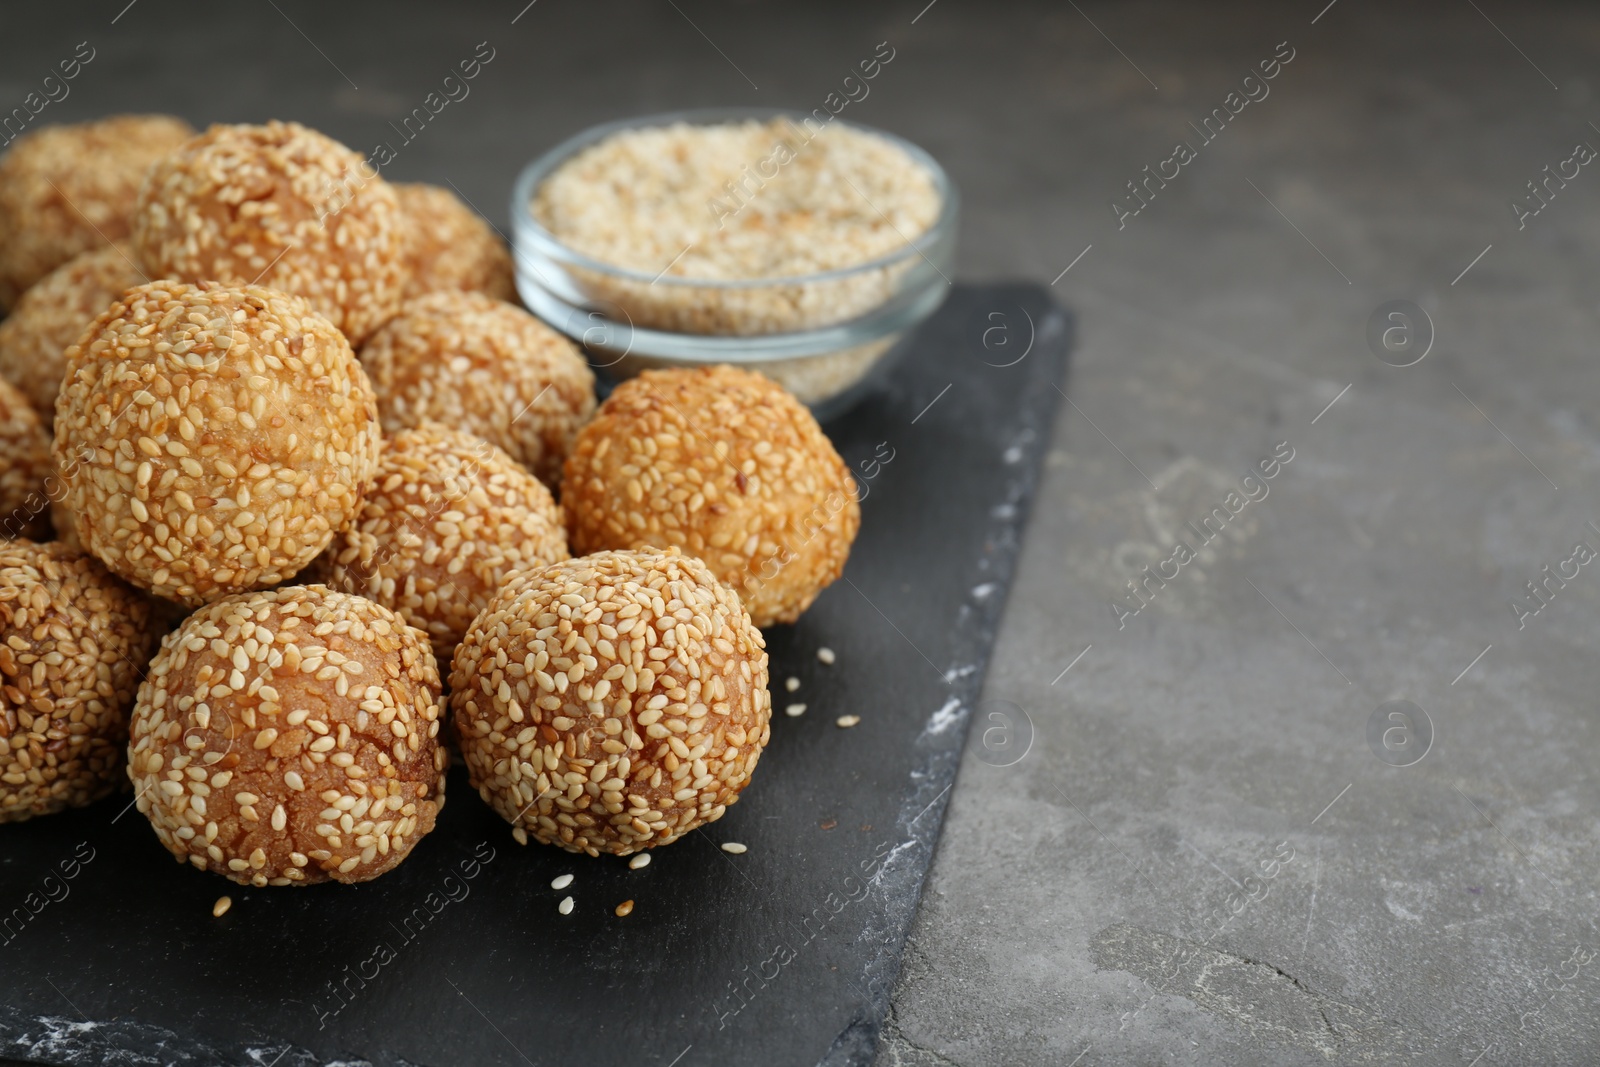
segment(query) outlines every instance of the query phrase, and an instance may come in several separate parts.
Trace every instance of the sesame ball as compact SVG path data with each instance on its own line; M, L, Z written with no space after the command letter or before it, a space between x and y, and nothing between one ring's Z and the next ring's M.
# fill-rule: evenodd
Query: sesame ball
M192 127L175 117L160 115L121 115L86 123L45 127L20 137L0 161L0 309L10 308L22 292L56 267L81 252L126 239L140 183L149 167L193 135Z
M516 301L512 258L504 243L487 222L446 188L422 183L398 183L393 186L407 224L410 277L404 296L409 298L443 290L476 291L504 301Z
M372 601L312 585L240 594L197 611L161 643L133 710L128 758L139 809L149 818L163 844L182 862L255 886L367 881L391 870L432 827L444 798L446 755L437 738L441 711L438 669L426 636Z
M133 221L133 243L144 270L152 278L264 285L303 296L357 345L397 310L406 279L406 237L396 194L361 156L326 136L298 124L273 121L263 125L215 125L160 161L143 187Z
M54 452L80 542L121 577L160 596L195 607L237 592L283 582L310 563L357 514L362 489L376 469L380 435L372 391L344 336L301 298L266 288L159 282L133 288L106 310L67 355L69 369L57 401Z
M0 544L0 822L15 821L88 804L113 792L121 783L128 728L128 712L155 641L148 603L89 557L59 544L18 540Z
M39 417L22 393L8 382L0 379L0 538L29 537L49 538L49 500L47 492L54 469L49 437Z
M392 433L430 420L471 432L489 441L551 484L560 477L561 464L577 431L594 412L594 375L573 344L522 309L479 293L439 292L411 300L361 349L361 357L377 392L384 429Z
M48 427L53 422L55 402L65 370L64 353L105 308L109 307L120 294L146 280L133 264L126 247L106 246L76 255L29 288L17 302L10 316L0 323L0 375L20 388Z
M736 591L758 626L795 621L822 589L841 575L861 517L851 474L808 409L772 380L752 372L721 366L688 370L648 371L619 385L580 434L567 460L561 495L573 552L673 546L705 560L714 575Z
M429 635L439 656L447 662L472 621L515 571L541 567L569 558L561 514L548 489L501 450L475 436L427 423L421 429L401 431L386 439L377 470L355 523L338 537L321 559L320 575L333 587L372 598Z
M625 854L664 844L720 817L745 788L771 733L767 659L762 636L731 591L717 582L702 561L675 553L606 552L519 574L478 617L455 654L451 679L456 730L473 785L501 816L536 839L575 852Z

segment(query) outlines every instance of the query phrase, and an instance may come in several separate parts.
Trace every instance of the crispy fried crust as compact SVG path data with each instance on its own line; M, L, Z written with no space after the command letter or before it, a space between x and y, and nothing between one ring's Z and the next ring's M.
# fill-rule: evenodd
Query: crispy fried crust
M767 658L762 637L734 596L696 559L673 553L606 552L522 574L510 583L477 620L456 652L451 679L456 729L473 784L497 813L538 840L576 852L626 854L671 842L696 827L719 818L744 789L771 734Z
M198 611L162 642L133 712L128 768L139 803L162 842L182 862L255 886L367 881L393 869L432 827L444 797L446 754L438 743L441 709L437 665L426 637L378 604L319 586L302 586L237 595Z
M718 579L736 591L758 626L794 621L842 571L861 519L855 484L846 466L807 409L777 384L754 372L723 366L690 370L649 371L619 385L580 434L566 462L561 494L572 551L582 554L608 549L674 546L705 561Z

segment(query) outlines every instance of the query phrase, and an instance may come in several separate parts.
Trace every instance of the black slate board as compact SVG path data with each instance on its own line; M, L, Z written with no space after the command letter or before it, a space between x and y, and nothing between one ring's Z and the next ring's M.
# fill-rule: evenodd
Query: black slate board
M647 869L516 843L455 770L440 825L395 872L368 886L250 890L172 862L126 797L0 830L0 1056L54 1064L494 1064L684 1067L712 1064L856 1064L870 1062L995 635L1065 368L1070 322L1039 287L961 287L915 337L883 388L825 428L867 487L861 532L845 574L797 625L768 630L775 707L804 700L804 717L775 716L771 743L745 796L721 821L655 854ZM236 901L225 918L212 919L210 906L224 892ZM629 897L638 903L630 918L616 919L611 909ZM831 668L815 658L820 645L838 652ZM723 840L748 844L744 856L720 851ZM563 918L556 903L570 892L578 906ZM862 717L854 730L833 725L846 712ZM553 892L550 880L570 871L572 887ZM804 683L792 697L781 685L792 674Z

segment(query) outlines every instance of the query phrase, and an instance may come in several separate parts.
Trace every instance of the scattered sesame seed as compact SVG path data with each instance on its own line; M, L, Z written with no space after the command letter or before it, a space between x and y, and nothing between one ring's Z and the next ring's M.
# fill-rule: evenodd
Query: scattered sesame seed
M615 915L618 917L626 917L632 913L634 906L634 901L630 899L623 902L615 907Z
M721 844L722 850L728 853L735 854L744 854L747 850L747 846L741 843L729 841Z
M859 724L861 720L860 716L852 714L840 716L836 721L836 725L840 728L850 728Z
M212 908L212 913L214 917L220 917L227 913L231 907L233 902L231 896L223 895L217 899Z
M807 708L806 703L794 703L786 706L785 711L786 715L790 717L798 717L804 714Z
M799 677L791 676L786 679L785 686L786 690L791 693L796 691L802 686Z
M558 904L558 912L562 915L568 915L573 911L575 904L573 896L567 896Z
M834 664L836 660L836 656L834 652L831 648L825 646L819 648L816 654L819 661L826 665L830 665Z
M551 883L551 888L558 891L567 888L574 880L574 874L567 873L557 876Z
M651 861L651 855L648 853L638 853L631 858L628 865L630 869L637 870L649 865Z

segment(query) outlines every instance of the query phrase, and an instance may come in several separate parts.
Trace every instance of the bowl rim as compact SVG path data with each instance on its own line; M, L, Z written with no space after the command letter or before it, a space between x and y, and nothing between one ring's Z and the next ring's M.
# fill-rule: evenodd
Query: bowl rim
M514 246L526 240L548 258L611 277L653 285L677 286L698 289L756 289L816 284L876 272L917 255L933 265L923 246L934 246L954 229L959 207L959 191L937 160L921 146L888 131L838 118L831 120L893 143L929 173L941 201L938 216L924 232L893 251L863 263L807 274L744 279L700 278L666 275L671 263L656 275L603 262L564 244L537 221L532 212L533 195L543 180L574 155L614 134L630 130L662 127L679 123L714 125L746 120L790 119L793 124L814 117L814 113L780 107L710 107L685 109L630 117L590 126L554 145L523 167L512 188L510 210L513 227L513 251L520 267L524 251Z

